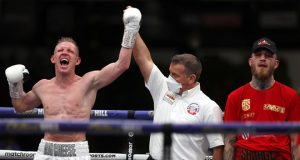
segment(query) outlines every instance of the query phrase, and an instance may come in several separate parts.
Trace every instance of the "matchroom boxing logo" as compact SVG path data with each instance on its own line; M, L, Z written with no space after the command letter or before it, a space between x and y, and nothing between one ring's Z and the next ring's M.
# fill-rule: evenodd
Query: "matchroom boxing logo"
M5 152L4 156L8 158L12 158L21 157L19 158L23 157L30 158L34 158L35 153L30 153L16 152Z

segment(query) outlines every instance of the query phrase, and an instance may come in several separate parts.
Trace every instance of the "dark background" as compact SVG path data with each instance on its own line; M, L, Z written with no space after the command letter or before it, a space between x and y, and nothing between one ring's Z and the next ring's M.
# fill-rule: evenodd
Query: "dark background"
M140 8L143 18L140 32L151 51L155 64L168 76L169 59L175 54L186 52L194 54L200 58L204 68L200 80L202 90L224 109L227 96L232 90L249 81L251 77L247 62L253 41L263 36L267 36L276 42L281 53L290 51L294 54L298 54L300 34L299 20L300 2L295 0L160 0L27 0L0 0L0 70L3 74L0 78L0 106L11 106L7 83L3 72L8 66L19 63L24 64L30 72L31 79L23 85L26 92L39 80L44 78L48 79L54 77L54 68L49 60L57 40L63 36L72 36L78 43L82 62L77 70L77 74L82 75L87 72L98 69L117 59L123 32L122 14L124 9L129 5ZM150 94L144 86L143 79L136 64L132 58L130 69L110 85L99 91L94 109L143 110L152 110L153 104ZM126 136L102 136L88 135L90 146L90 151L101 153L105 152L122 153L126 148ZM17 149L35 151L42 135L33 136L17 135L2 135L0 139L0 149ZM293 82L288 71L290 62L284 59L282 53L281 65L275 76L277 80L297 89L299 82ZM136 153L148 153L148 136L137 136L136 143ZM231 63L235 59L243 63ZM236 54L229 54L232 50Z

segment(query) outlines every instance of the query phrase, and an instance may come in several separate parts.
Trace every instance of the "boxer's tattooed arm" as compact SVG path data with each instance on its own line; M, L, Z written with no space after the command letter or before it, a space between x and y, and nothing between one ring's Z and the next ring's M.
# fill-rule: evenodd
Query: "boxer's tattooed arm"
M233 134L228 134L226 135L225 136L225 143L224 152L223 154L224 160L234 160L234 147L236 140L236 136Z
M297 149L296 145L297 135L292 133L291 135L290 133L291 144L292 158L294 160L294 159L298 159L299 158L300 160L300 157L296 157L299 156L295 154L297 154L296 148Z

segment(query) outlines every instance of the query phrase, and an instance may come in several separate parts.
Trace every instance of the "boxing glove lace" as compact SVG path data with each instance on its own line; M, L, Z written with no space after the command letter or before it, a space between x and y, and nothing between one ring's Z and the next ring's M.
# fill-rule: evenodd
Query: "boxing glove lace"
M141 12L136 8L135 8L130 7L125 10L124 11L123 15L124 31L123 35L122 42L121 46L125 48L133 48L133 47L135 40L136 35L139 30L140 26L140 22L142 17Z

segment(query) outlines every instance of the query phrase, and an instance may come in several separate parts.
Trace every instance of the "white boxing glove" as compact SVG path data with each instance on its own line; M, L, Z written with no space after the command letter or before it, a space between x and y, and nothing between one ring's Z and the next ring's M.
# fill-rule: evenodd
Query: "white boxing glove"
M140 22L142 17L141 12L136 8L135 8L130 7L125 10L124 9L123 17L124 27L124 32L122 42L122 47L127 48L133 48L134 43L135 41L136 35L139 30L140 26Z
M9 86L9 89L11 98L20 98L24 92L23 91L23 84L24 80L28 78L29 77L29 73L25 66L21 64L17 64L9 67L5 70L5 72Z

